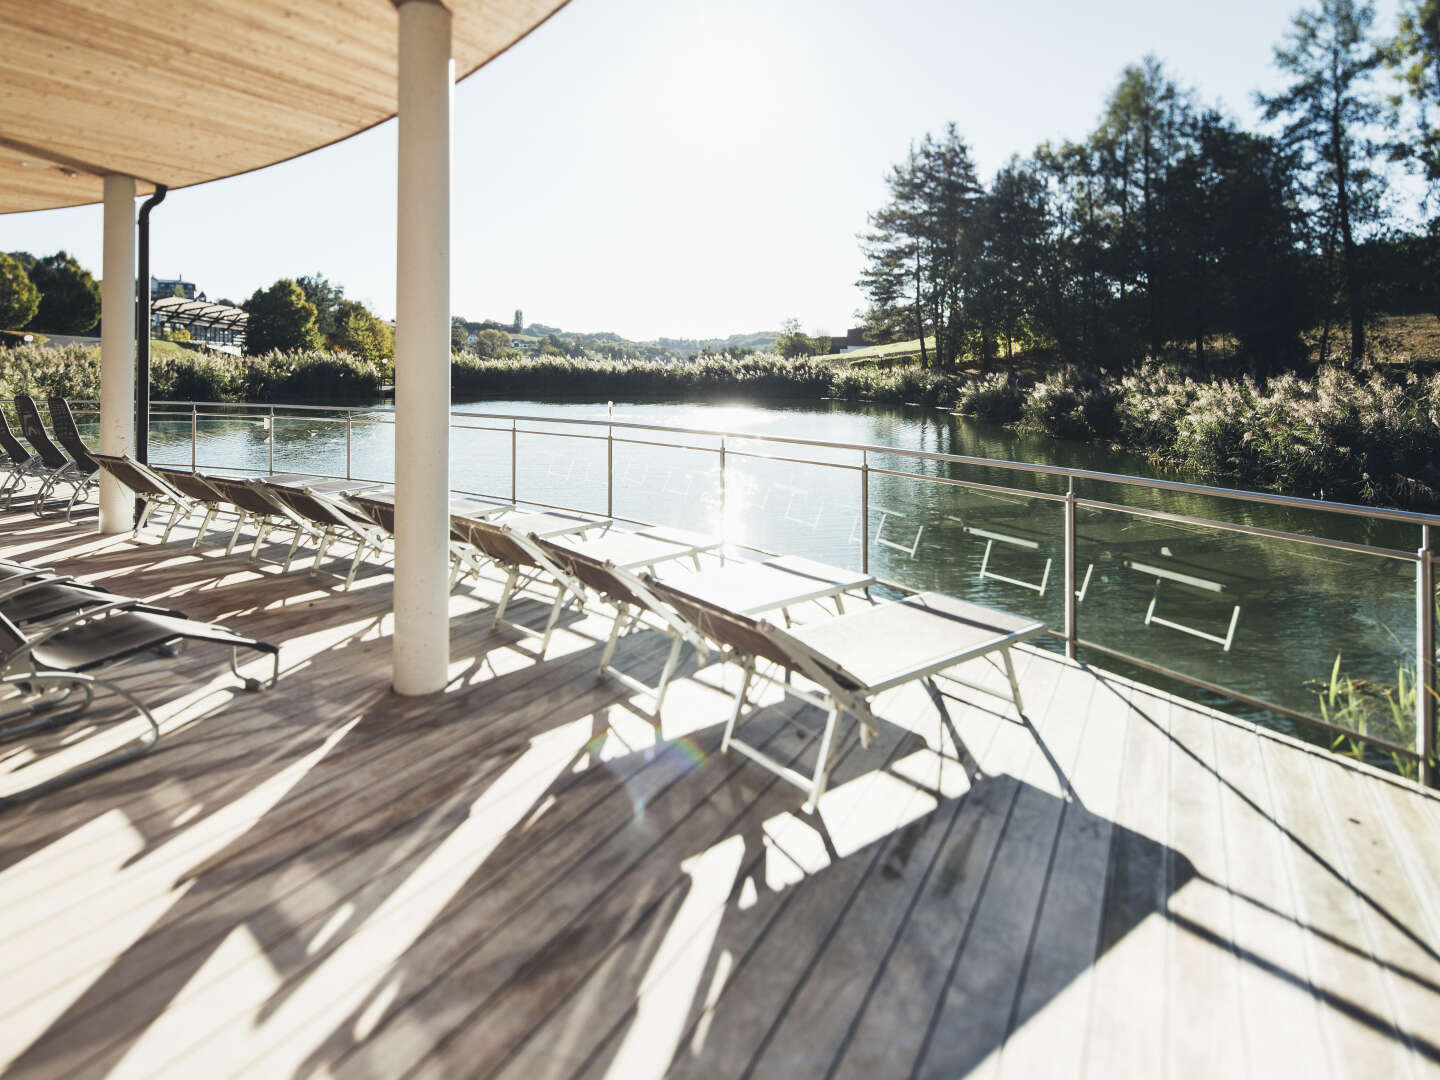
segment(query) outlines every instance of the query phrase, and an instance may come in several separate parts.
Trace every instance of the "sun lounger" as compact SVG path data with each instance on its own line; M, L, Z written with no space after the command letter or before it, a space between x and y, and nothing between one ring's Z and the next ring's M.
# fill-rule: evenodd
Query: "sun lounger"
M0 739L8 740L73 721L89 707L97 686L107 688L126 701L146 723L148 730L132 749L76 769L18 795L0 798L3 806L76 781L149 752L160 737L159 725L148 707L129 690L92 672L122 660L186 641L203 641L230 647L230 667L248 691L274 685L278 677L278 647L233 633L220 626L198 622L140 604L132 598L112 596L107 600L98 595L81 607L40 622L19 622L0 609L0 683L18 691L19 701L0 715ZM237 653L241 647L272 655L272 672L267 682L240 674ZM27 584L37 593L72 584L62 579L40 577ZM11 606L25 597L24 587L8 590L4 601ZM83 697L76 705L68 702L77 690Z
M369 551L382 556L389 534L334 496L381 486L373 482L337 479L260 477L250 481L252 488L274 503L278 510L292 519L296 526L290 549L283 567L287 573L302 537L310 536L317 545L311 572L318 571L328 550L336 541L353 543L354 551L344 587L348 589L352 584L360 563Z
M38 457L24 447L16 437L4 413L0 410L0 450L3 454L3 460L0 465L5 470L5 479L0 485L0 498L7 509L14 494L22 490L27 479L38 474L43 467Z
M508 576L492 618L492 628L502 625L540 640L540 652L543 656L561 612L568 600L585 601L585 590L574 577L558 565L528 536L511 529L503 521L452 515L452 531L463 537L463 542L476 550L477 556L502 567ZM549 616L543 630L538 632L528 627L505 619L505 612L517 591L542 578L547 578L556 585Z
M513 505L465 496L450 499L449 510L452 521L449 547L452 567L450 586L452 590L463 572L468 568L476 550L467 542L453 524L456 518L491 518L513 511ZM347 493L344 498L374 524L392 537L395 531L395 493L393 488L386 487Z
M680 586L646 577L653 591L744 666L744 674L722 742L722 749L735 749L808 793L807 810L813 810L827 783L830 757L840 717L848 712L860 727L862 742L868 743L875 721L869 704L880 693L912 681L944 673L968 661L1000 655L1015 709L1023 715L1023 706L1010 654L1011 647L1044 631L1044 623L934 593L922 593L897 603L877 605L787 631L686 594ZM827 714L812 776L803 775L736 737L744 718L749 687L763 659L783 672L801 675L817 688L815 692L798 688L788 680L779 684L787 694L825 710ZM1004 699L1004 694L948 674L949 680Z
M109 455L94 453L93 457L100 468L112 475L133 492L144 504L133 531L137 535L143 530L157 507L168 510L166 525L162 537L162 543L167 542L175 525L197 509L197 502L180 491L156 471L126 455Z
M199 474L224 502L230 504L240 515L225 554L230 554L243 527L247 522L255 524L256 532L249 556L252 562L257 559L260 548L267 537L275 530L293 530L301 527L292 516L285 513L273 500L255 489L248 478L205 473ZM304 474L279 474L268 479L305 479Z
M41 515L50 496L62 482L70 486L71 494L66 507L67 521L70 518L75 502L87 492L93 484L97 467L87 451L80 457L67 456L47 434L34 399L24 394L15 397L15 407L25 439L31 444L40 460L42 469L39 473L41 484L34 497L33 510L37 516ZM68 405L63 414L69 416ZM78 431L74 441L79 442Z
M708 645L704 637L670 605L656 597L649 587L629 570L592 553L595 545L582 542L574 545L561 544L532 533L528 539L553 563L614 608L615 612L609 637L599 664L599 675L612 677L633 690L653 696L653 710L658 713L678 662L683 644L688 641L700 657L708 654ZM673 639L658 684L651 686L614 667L612 662L618 641L627 628L638 626L645 615L649 615Z

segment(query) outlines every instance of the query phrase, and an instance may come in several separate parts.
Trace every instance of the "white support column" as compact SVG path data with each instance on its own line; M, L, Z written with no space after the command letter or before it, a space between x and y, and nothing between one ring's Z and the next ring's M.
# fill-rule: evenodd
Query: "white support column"
M136 290L135 179L126 176L106 175L103 180L104 203L103 222L101 369L100 452L119 455L133 453L135 409L135 361L134 357ZM99 486L99 528L102 533L127 533L133 525L134 493L102 470Z
M450 10L434 0L398 0L399 38L395 477L396 494L394 599L393 686L399 694L418 695L442 690L447 680L449 655L449 565L450 257L451 125L453 78Z

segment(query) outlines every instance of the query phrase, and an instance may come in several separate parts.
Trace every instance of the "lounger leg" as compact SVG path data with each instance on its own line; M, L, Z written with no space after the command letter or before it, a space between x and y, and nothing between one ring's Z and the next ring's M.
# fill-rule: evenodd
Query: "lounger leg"
M357 547L346 578L344 588L348 591L352 586L360 564L367 550L367 543L363 539L357 542ZM381 553L377 550L377 555Z
M562 611L566 605L567 594L563 588L557 592L542 636L540 648L540 659L543 659L555 627Z
M288 573L297 550L301 537L301 532L298 526L295 530L287 555L282 568L282 573Z
M755 670L754 658L750 658L744 663L742 681L736 697L732 713L727 723L722 739L721 753L728 753L729 748L732 737L745 704L747 691Z
M150 498L144 498L143 503L143 508L134 528L132 535L137 535L144 530L153 511L155 503Z
M519 569L513 566L510 570L498 604L492 619L492 629L498 626L503 617L519 576Z
M602 678L610 666L625 621L628 613L628 604L621 604L618 608L611 629L607 643L603 651L599 667L599 673Z
M654 710L657 715L660 711L668 689L668 685L676 669L683 644L683 638L675 634L656 691Z
M1024 717L1024 711L1021 694L1012 661L1010 649L1007 647L1001 650L1007 676L1011 689L1014 703L1019 716Z
M179 522L188 519L191 512L189 508L183 508L178 504L172 503L165 528L162 534L162 544L167 544L174 528Z
M255 562L258 558L259 551L265 540L272 528L272 526L269 522L262 519L257 519L257 533L252 545L250 555L250 561Z
M237 543L240 534L245 523L248 519L248 515L243 512L239 512L235 526L225 551L226 556L231 555ZM199 539L198 536L196 542L198 543Z
M318 572L328 549L335 538L333 531L327 529L321 536L318 542L316 554L312 566L312 572Z
M829 770L829 758L841 711L837 705L829 711L823 732L810 791L810 796L805 805L806 812L813 813L827 785Z
M204 536L212 523L218 508L213 507L209 507L202 521L202 523L192 543L192 549L197 548L201 540Z

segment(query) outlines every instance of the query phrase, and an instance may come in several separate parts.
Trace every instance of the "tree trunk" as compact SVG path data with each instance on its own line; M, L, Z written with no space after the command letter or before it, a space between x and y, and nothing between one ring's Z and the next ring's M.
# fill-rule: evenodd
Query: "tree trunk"
M922 371L930 366L925 341L924 323L922 297L923 293L922 285L921 266L919 252L917 247L915 258L915 304L916 330L919 341Z
M1357 367L1363 360L1365 348L1365 314L1362 302L1362 291L1352 224L1348 169L1348 160L1344 148L1337 61L1332 61L1332 78L1333 96L1330 117L1331 153L1336 172L1336 200L1337 222L1341 230L1342 248L1342 264L1346 300L1349 310L1351 335L1350 364Z

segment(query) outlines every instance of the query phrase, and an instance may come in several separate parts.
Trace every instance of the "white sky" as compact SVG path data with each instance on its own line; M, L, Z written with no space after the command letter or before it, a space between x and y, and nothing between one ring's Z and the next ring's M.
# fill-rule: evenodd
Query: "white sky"
M579 331L615 330L631 338L719 336L772 328L794 315L810 330L843 333L864 301L854 284L862 264L856 237L885 196L884 175L913 139L955 120L985 175L1045 139L1081 138L1092 126L1122 67L1154 51L1181 83L1253 124L1252 91L1276 86L1270 54L1299 5L1292 0L1088 0L998 4L983 0L671 0L575 0L529 38L457 87L455 105L452 307L457 315L506 319L520 306L531 320ZM321 272L389 318L394 307L395 129L391 122L342 144L258 173L173 192L152 217L152 271L197 282L210 297L240 300L279 277ZM99 276L101 211L89 207L0 217L0 250L69 251ZM1397 0L1382 0L1378 26L1391 32Z

